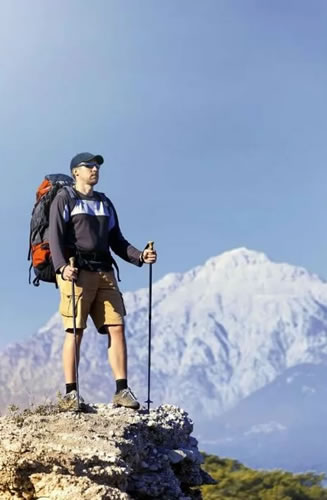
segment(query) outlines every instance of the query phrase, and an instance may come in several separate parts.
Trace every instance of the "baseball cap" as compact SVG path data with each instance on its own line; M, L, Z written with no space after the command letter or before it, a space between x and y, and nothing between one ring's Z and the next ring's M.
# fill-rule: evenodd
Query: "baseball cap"
M74 168L78 167L79 164L83 162L89 162L93 160L94 160L100 165L104 163L104 158L100 155L95 155L88 152L84 152L78 154L73 157L71 161L70 166L71 172Z

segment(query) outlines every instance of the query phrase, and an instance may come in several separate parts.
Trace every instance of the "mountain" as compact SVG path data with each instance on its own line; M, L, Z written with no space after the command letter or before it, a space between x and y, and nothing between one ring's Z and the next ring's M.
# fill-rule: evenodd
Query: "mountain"
M327 366L322 364L318 365L306 363L286 370L272 382L242 400L232 409L219 416L215 421L207 424L201 423L200 440L202 435L208 437L202 439L202 446L210 452L217 453L221 456L234 457L251 467L258 468L262 467L287 469L293 472L303 472L309 468L316 471L327 471L327 451L324 445L327 428Z
M302 268L283 263L272 262L265 254L243 248L239 248L222 254L185 273L169 274L153 285L152 331L153 335L151 394L155 406L165 402L179 405L188 410L201 431L207 422L207 432L223 413L237 407L240 402L298 365L309 364L325 366L327 353L327 284L315 275ZM27 341L10 345L0 353L0 407L4 408L10 402L35 402L54 395L58 388L62 389L64 384L61 367L61 353L63 333L59 315L55 314L46 325ZM148 293L147 288L123 294L128 313L126 324L129 358L129 383L142 402L147 397ZM97 334L91 324L84 335L80 369L81 393L89 400L107 403L113 391L113 381L107 363L106 338ZM203 440L213 438L203 433Z

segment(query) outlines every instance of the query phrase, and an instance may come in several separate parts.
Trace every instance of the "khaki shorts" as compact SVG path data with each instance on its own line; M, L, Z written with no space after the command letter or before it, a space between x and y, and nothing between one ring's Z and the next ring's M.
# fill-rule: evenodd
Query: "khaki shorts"
M106 333L104 326L109 325L123 325L126 312L122 296L119 290L117 282L113 271L105 272L92 272L84 270L80 270L75 286L75 300L76 328L81 329L86 329L88 315L90 315L99 333ZM62 317L65 330L73 330L72 284L72 281L64 280L57 274L57 281L61 297L59 311Z

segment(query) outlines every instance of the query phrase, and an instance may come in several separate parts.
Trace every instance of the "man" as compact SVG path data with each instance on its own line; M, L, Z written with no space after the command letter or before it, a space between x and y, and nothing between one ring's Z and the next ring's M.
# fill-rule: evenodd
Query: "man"
M108 357L116 382L116 392L112 401L115 405L138 409L140 405L127 384L127 354L124 330L124 320L125 310L122 296L119 290L113 268L117 266L111 254L110 249L123 259L139 267L146 263L151 264L156 262L156 252L150 249L138 250L125 239L120 230L117 214L113 205L102 193L97 193L93 188L98 183L100 166L104 161L102 156L89 153L80 153L73 158L70 166L72 175L75 181L74 197L64 188L58 193L51 205L50 213L49 234L50 248L61 296L60 309L66 334L63 349L63 365L66 384L66 400L77 400L75 369L75 341L73 331L72 288L72 280L75 280L75 295L77 364L79 360L80 346L88 315L91 316L99 333L108 335ZM70 265L68 259L75 256L76 268Z

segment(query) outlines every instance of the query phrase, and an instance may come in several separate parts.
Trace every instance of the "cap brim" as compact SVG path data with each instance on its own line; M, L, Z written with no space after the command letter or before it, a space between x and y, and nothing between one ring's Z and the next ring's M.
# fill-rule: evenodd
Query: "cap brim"
M102 156L101 155L97 155L95 156L89 160L94 160L100 165L102 165L104 162L104 160Z

